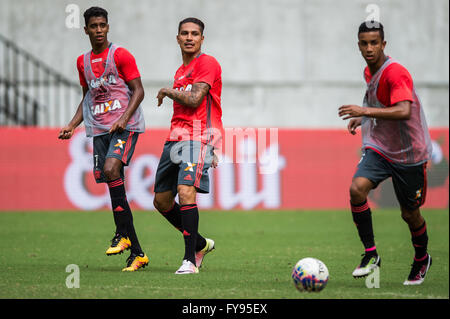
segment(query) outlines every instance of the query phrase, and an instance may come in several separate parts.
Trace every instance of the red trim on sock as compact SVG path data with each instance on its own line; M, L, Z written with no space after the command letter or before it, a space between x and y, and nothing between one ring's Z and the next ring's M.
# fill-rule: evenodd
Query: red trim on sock
M417 237L423 235L421 234L425 233L426 229L426 223L424 223L422 227L414 231L411 230L411 233L413 237Z
M360 213L365 211L369 209L370 208L368 204L368 202L365 202L364 204L360 206L356 206L352 204L351 205L351 211L354 213Z
M169 210L165 211L160 212L163 214L166 214L172 211L175 205L175 201L172 206Z
M113 181L111 181L107 183L109 188L120 186L124 184L123 180L120 178L118 179L117 179Z
M424 260L428 257L428 253L426 253L425 256L421 257L423 258L418 258L418 260L415 256L414 259L414 260L419 262Z
M193 209L198 207L197 206L196 204L192 204L190 205L182 205L180 208L181 212L182 211Z

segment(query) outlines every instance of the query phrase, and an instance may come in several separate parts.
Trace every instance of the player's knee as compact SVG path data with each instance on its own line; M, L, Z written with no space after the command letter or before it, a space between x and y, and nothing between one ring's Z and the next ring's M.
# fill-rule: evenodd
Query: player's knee
M164 212L168 211L173 203L166 200L167 199L162 198L156 194L153 201L153 204L156 210L157 210L160 212Z
M196 191L194 186L180 185L178 188L178 192L179 200L181 205L192 204L196 202Z
M401 207L401 216L404 221L408 224L411 224L416 222L420 217L420 213L418 209L412 209Z
M401 216L404 221L409 224L411 222L412 216L409 212L403 211L402 210Z
M163 207L163 203L155 196L153 202L153 206L154 204L155 209L161 212L161 211L165 211L161 208Z
M153 201L153 206L154 206L156 210L160 211L160 204L156 198L156 196Z
M106 176L107 180L114 180L118 178L120 178L120 169L119 169L114 165L109 163L105 163L103 170L104 175Z
M364 201L366 199L367 195L364 189L357 184L356 183L352 183L349 190L350 194L351 201L354 203L360 203Z

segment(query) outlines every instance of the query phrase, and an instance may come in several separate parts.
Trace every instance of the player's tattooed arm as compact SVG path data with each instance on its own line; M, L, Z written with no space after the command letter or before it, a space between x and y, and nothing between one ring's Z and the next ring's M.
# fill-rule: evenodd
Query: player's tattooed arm
M186 106L194 108L198 107L208 92L210 88L209 84L203 82L193 83L192 89L189 91L181 91L169 88L163 88L159 91L157 96L158 102L158 106L160 106L163 100L166 96L179 103Z

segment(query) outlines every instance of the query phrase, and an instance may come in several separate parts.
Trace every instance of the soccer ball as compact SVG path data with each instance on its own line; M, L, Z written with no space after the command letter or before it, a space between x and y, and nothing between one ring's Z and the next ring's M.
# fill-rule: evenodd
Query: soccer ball
M294 282L295 287L300 291L314 292L318 292L324 289L328 281L329 277L329 272L325 264L321 261L315 258L307 257L309 258L304 258L298 261L294 267L292 273L292 278Z

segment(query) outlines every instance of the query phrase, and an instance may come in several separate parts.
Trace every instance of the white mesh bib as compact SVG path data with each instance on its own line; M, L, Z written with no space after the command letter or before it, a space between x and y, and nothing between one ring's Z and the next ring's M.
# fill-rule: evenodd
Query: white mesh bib
M363 117L362 122L362 132L363 148L373 148L379 151L394 162L407 165L419 164L428 161L431 157L432 145L426 121L419 98L416 93L415 88L413 88L413 101L411 105L411 116L409 120L391 120ZM367 89L362 106L367 107L386 108L377 98L378 85L382 74L386 68L392 63L399 63L390 57L375 74L367 85Z
M131 96L131 92L127 85L119 76L114 59L114 53L118 46L110 44L104 72L99 78L95 77L91 67L91 51L84 54L84 75L89 89L83 101L83 118L87 136L96 136L106 134L109 130L114 122L117 121L127 108ZM126 129L130 131L140 132L144 132L145 128L145 123L140 105L134 113L128 123Z

